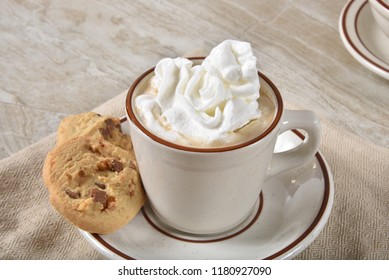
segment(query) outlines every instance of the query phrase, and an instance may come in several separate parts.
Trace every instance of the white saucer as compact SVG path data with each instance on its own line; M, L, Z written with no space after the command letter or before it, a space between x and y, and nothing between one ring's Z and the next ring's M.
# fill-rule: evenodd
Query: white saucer
M380 29L374 18L369 4L367 0L351 0L346 4L341 13L339 21L339 30L342 41L346 48L354 58L364 66L370 70L384 78L389 80L389 39Z
M326 224L332 208L334 193L333 178L329 166L319 151L312 162L303 167L273 178L266 182L260 197L261 203L258 203L255 210L244 225L220 236L195 236L177 232L166 227L156 220L147 205L142 210L131 222L117 232L106 235L93 234L80 230L83 236L99 251L109 259L225 259L289 259L294 257L311 244ZM290 131L280 135L275 148L277 152L295 147L302 141L302 133ZM123 130L127 132L127 126L124 122Z

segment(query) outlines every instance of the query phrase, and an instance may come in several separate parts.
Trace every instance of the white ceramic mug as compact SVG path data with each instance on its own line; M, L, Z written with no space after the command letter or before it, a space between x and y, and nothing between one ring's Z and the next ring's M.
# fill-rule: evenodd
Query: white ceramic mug
M369 0L369 2L373 16L379 27L389 39L389 1L383 0Z
M130 133L143 184L147 194L148 202L158 218L167 225L177 230L193 234L217 234L225 232L241 224L251 212L259 197L264 182L272 176L301 165L313 159L320 143L321 131L319 120L312 111L284 111L282 98L277 88L267 77L259 73L261 88L267 91L268 95L272 97L276 105L276 112L274 120L268 129L257 137L242 144L229 147L211 148L195 148L180 146L162 139L153 134L145 128L137 118L134 112L134 97L142 86L153 73L154 69L150 69L138 78L131 87L128 93L126 101L126 110L130 128ZM273 152L278 135L283 132L292 129L303 129L308 135L303 143L291 150L275 154ZM191 58L195 64L201 63L202 58Z

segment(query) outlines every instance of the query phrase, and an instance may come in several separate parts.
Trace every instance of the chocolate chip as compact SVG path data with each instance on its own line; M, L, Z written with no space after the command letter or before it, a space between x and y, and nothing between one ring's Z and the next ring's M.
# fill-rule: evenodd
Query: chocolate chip
M124 167L123 165L124 164L119 161L115 159L109 160L111 159L106 159L102 161L101 160L98 164L97 162L97 169L100 171L105 171L109 170L113 172L118 172L122 171Z
M122 163L121 162L114 159L113 159L111 163L111 171L118 172L122 171L124 167Z
M105 139L112 138L113 136L113 131L115 128L122 132L120 123L117 123L113 121L114 120L109 118L104 121L105 123L105 127L100 129L100 132L104 138Z
M69 189L66 189L65 191L68 196L73 199L75 199L80 198L81 194L78 192L74 192Z
M112 138L112 132L110 127L106 126L106 127L100 129L100 133L101 133L104 139Z
M102 189L105 189L106 187L107 186L103 183L95 182L95 185Z
M100 203L102 204L104 209L107 208L108 204L108 197L106 192L98 189L92 189L90 192L90 196L92 197L94 202Z
M115 127L115 124L112 119L108 118L110 119L106 119L105 122L106 126L111 128Z
M120 122L116 122L115 120L115 123L112 119L108 119L104 122L113 129L115 128L119 130L121 133L122 131Z

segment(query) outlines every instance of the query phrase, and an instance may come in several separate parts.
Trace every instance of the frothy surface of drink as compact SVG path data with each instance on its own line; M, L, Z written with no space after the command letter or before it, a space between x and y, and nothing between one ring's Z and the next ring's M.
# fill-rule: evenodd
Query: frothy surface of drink
M158 63L154 71L154 75L142 93L136 96L135 103L137 114L143 124L149 131L166 140L183 145L207 147L224 146L235 142L236 134L244 127L254 120L258 120L262 116L259 104L260 86L256 64L257 60L249 43L232 40L226 40L214 48L204 60L201 65L193 65L192 61L185 58L165 58Z

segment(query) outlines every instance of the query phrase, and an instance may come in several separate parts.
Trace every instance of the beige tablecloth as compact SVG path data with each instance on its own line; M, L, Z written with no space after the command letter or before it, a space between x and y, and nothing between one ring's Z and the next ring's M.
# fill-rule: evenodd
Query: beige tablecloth
M375 146L352 134L326 120L322 120L323 137L320 149L330 166L334 176L335 188L335 198L332 212L326 226L316 240L296 258L299 259L389 259L389 149ZM85 241L75 227L67 223L49 204L48 193L42 181L41 172L44 159L47 153L54 145L56 136L52 134L33 145L24 149L13 155L0 161L0 259L101 259L105 258ZM93 110L99 113L120 116L125 114L123 106L125 97L125 92Z

